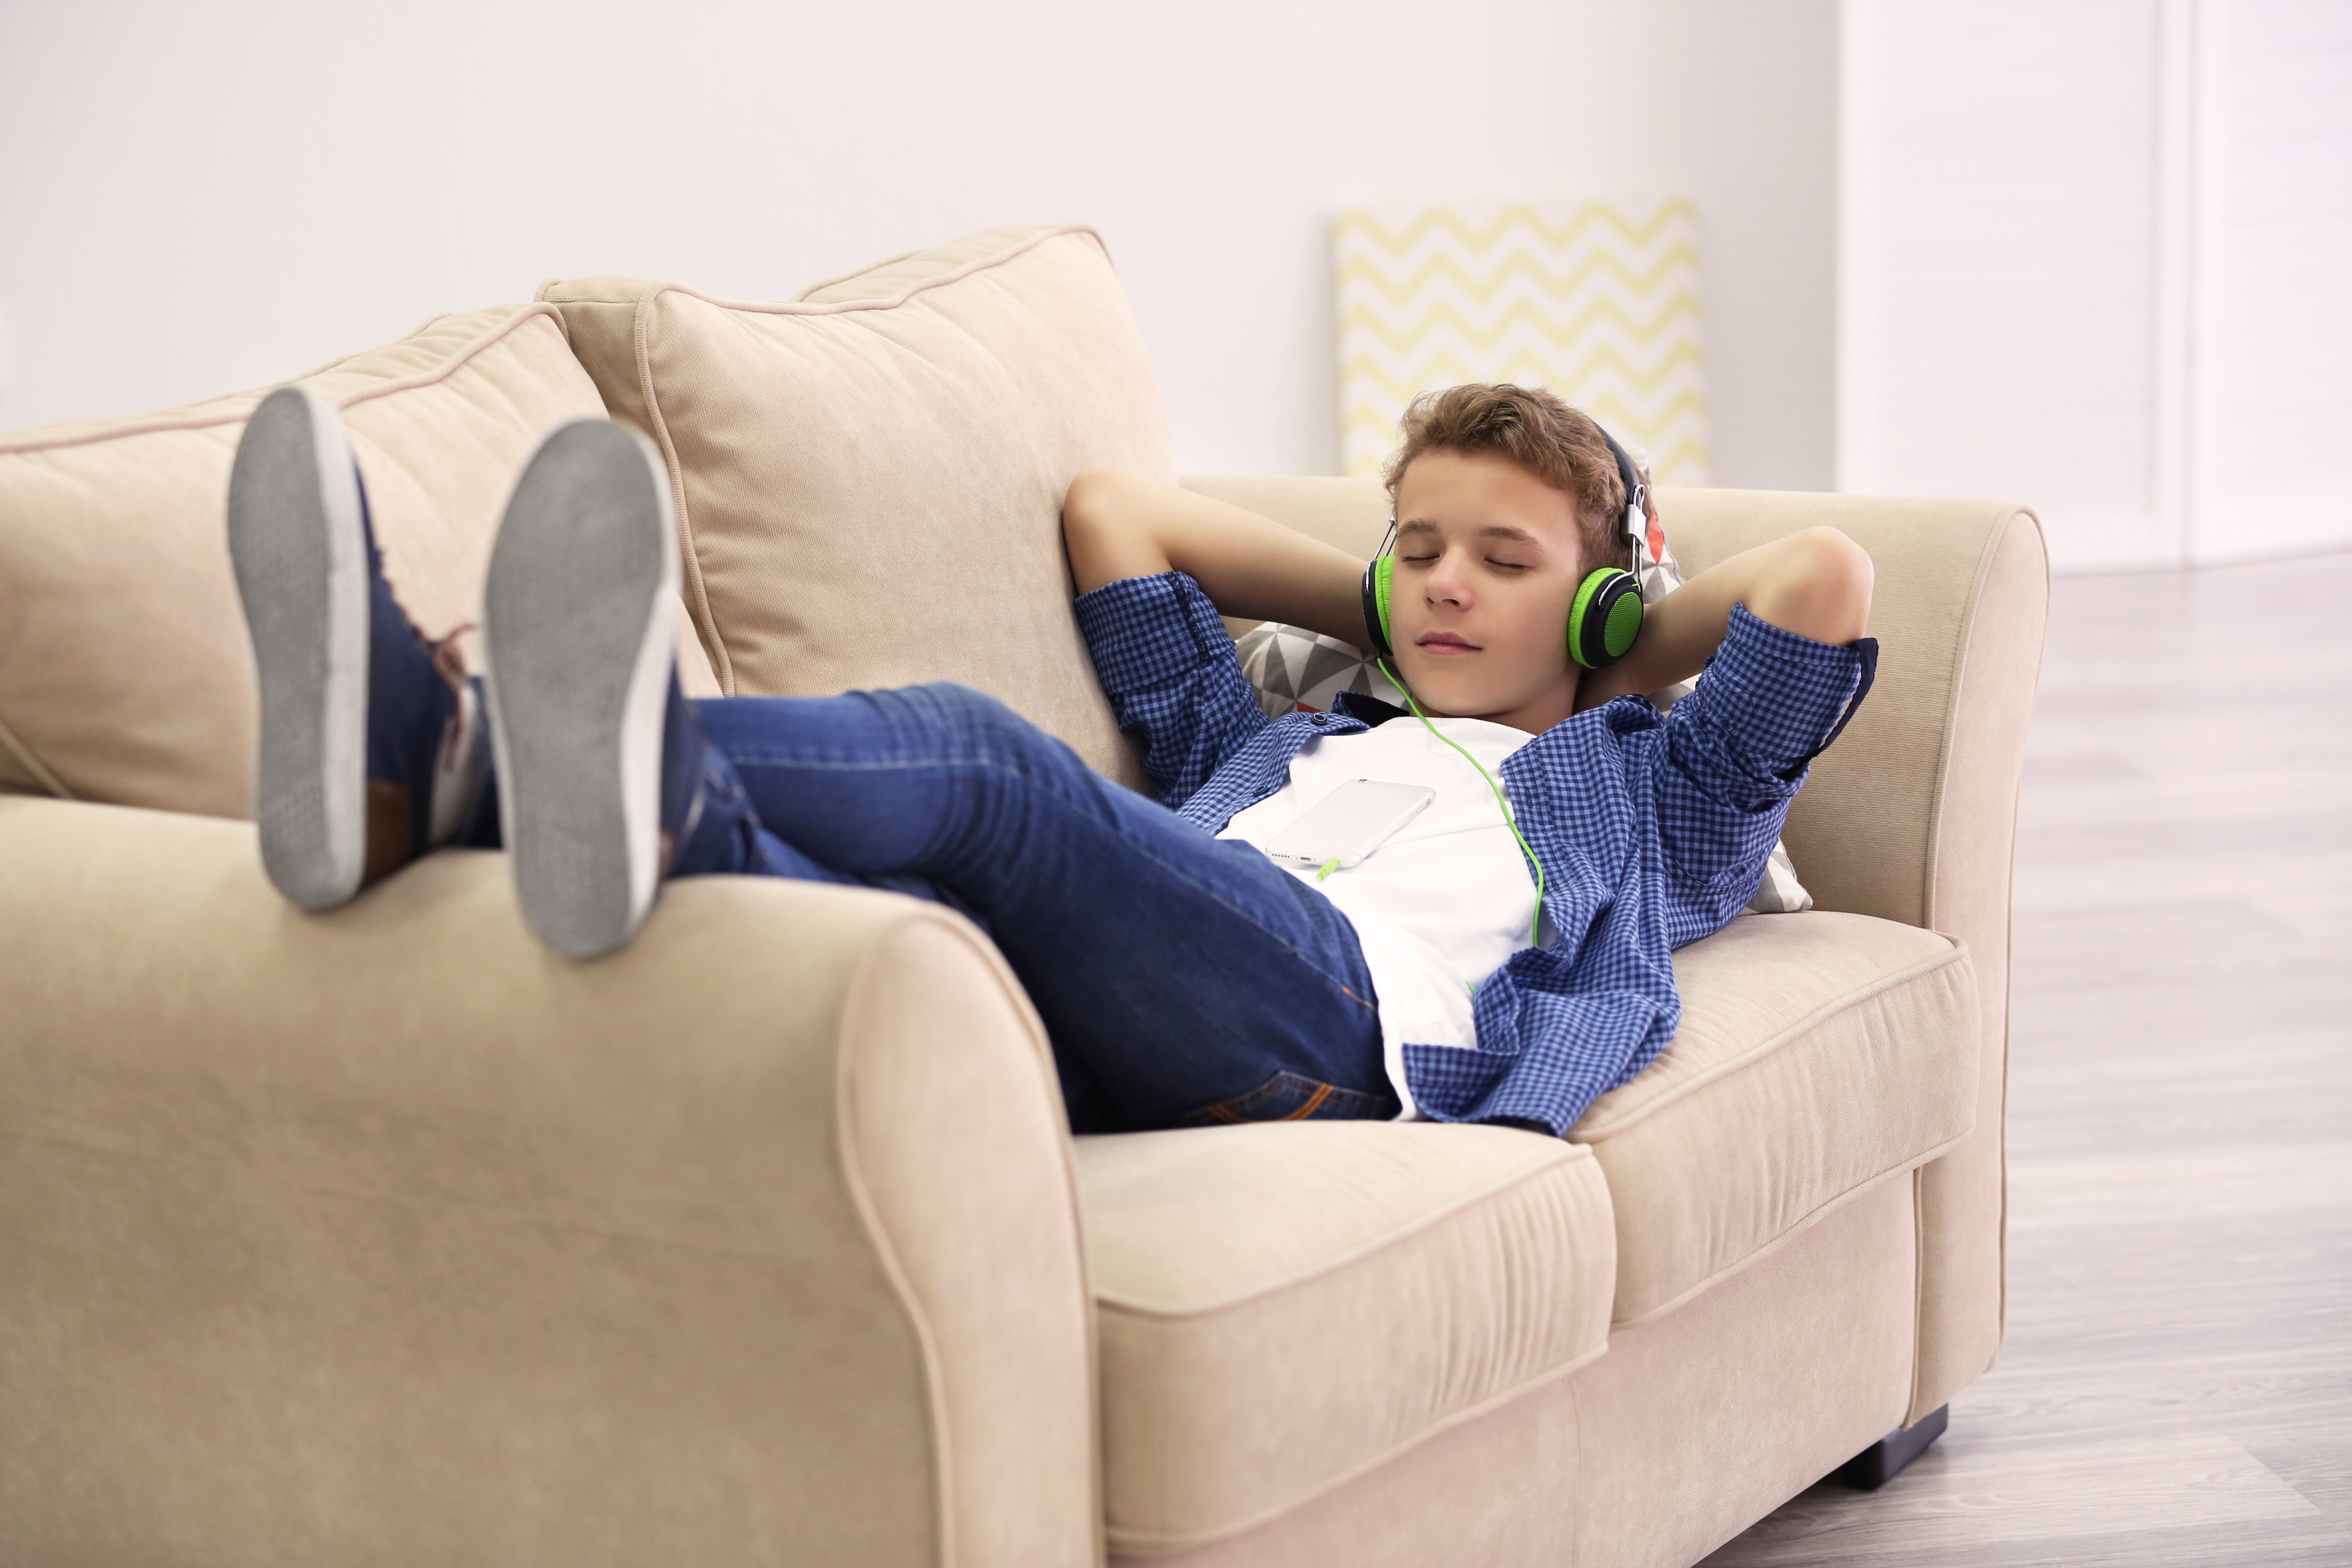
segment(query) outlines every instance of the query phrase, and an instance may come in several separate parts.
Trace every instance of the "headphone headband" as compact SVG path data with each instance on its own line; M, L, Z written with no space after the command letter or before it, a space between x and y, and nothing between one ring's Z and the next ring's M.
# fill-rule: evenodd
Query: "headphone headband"
M1647 531L1647 503L1646 488L1629 453L1597 420L1593 426L1599 430L1616 462L1625 499L1624 530L1630 538L1643 539Z

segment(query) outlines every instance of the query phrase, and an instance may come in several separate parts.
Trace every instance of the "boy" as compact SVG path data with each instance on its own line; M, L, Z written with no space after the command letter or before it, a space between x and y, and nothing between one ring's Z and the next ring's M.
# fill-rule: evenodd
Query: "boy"
M508 847L527 920L551 946L588 958L628 941L667 876L761 873L889 888L952 903L983 924L1027 988L1051 1036L1074 1128L1085 1131L1276 1118L1419 1115L1565 1131L1590 1100L1654 1057L1679 1019L1668 950L1716 930L1750 896L1804 769L1867 688L1868 557L1825 529L1735 556L1655 605L1631 655L1596 674L1570 660L1562 627L1588 567L1623 560L1624 481L1599 428L1541 392L1468 386L1417 404L1389 481L1400 521L1389 626L1396 672L1428 717L1415 721L1373 703L1268 721L1242 678L1217 614L1286 621L1364 642L1360 562L1244 511L1133 477L1092 470L1072 484L1064 515L1081 626L1123 729L1140 737L1159 803L1116 786L998 702L952 684L814 699L683 700L672 668L678 567L665 468L642 437L598 420L559 426L527 465L502 523L485 592L488 715L448 649L419 639L382 579L357 473L331 409L297 387L265 399L242 441L230 490L231 547L260 669L263 721L256 819L272 880L306 908L330 908L441 843ZM1431 784L1434 805L1362 864L1320 884L1280 868L1255 847L1337 781L1358 774ZM1707 679L1668 717L1619 697L1692 675L1715 656ZM1530 943L1535 873L1549 935Z

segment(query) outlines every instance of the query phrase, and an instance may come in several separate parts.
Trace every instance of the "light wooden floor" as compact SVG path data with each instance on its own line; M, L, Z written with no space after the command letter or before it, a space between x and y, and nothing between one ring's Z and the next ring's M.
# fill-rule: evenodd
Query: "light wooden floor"
M2025 777L2016 872L2007 1336L2000 1365L1954 1400L1948 1436L1879 1494L1815 1487L1707 1559L1708 1568L1797 1563L2192 1565L2352 1564L2352 553L2187 574L2060 580Z

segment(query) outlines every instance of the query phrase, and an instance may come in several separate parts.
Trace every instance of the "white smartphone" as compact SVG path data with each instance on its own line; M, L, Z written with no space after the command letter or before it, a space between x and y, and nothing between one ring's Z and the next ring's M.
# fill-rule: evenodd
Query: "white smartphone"
M1357 865L1429 804L1436 793L1429 786L1358 779L1344 783L1266 842L1264 852L1273 858L1318 868L1335 860L1342 869Z

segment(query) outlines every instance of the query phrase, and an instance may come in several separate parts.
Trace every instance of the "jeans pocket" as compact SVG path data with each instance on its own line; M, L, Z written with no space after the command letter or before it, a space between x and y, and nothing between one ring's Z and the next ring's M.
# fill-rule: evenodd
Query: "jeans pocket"
M1355 1091L1284 1070L1245 1094L1194 1110L1178 1120L1179 1126L1208 1126L1235 1123L1315 1120L1375 1120L1393 1118L1402 1107L1392 1094Z

